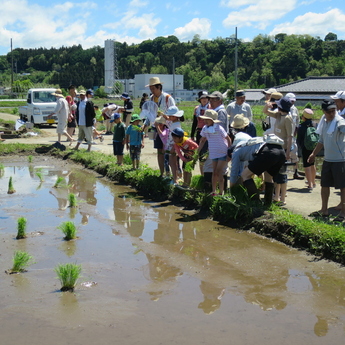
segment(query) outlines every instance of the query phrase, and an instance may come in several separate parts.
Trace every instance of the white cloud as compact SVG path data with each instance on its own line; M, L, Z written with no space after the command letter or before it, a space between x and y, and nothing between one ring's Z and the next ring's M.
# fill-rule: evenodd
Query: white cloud
M205 18L195 18L193 19L183 27L179 27L175 29L174 34L176 36L181 40L191 40L195 34L199 34L201 38L207 38L209 33L211 29L211 22L209 19Z
M256 1L248 0L243 0L239 2L251 5L247 7L238 11L230 12L226 19L223 22L224 27L249 27L253 26L261 30L263 30L274 21L278 20L291 11L296 8L297 4L297 0L286 0L282 3L276 0L260 0Z
M139 8L144 7L148 5L148 2L146 1L137 0L133 0L129 3L129 7L132 8Z
M333 9L325 13L314 13L310 12L305 14L301 16L296 17L291 23L282 23L276 26L270 33L270 35L275 35L279 33L294 34L307 34L315 36L319 36L322 38L329 32L341 31L344 32L345 30L345 14L338 9Z

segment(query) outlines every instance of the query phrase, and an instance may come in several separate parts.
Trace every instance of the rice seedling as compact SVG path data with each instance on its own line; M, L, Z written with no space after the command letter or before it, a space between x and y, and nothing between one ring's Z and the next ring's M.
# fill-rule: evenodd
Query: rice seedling
M44 181L43 176L41 172L36 172L36 176L40 179L40 182L43 182Z
M80 265L68 263L66 264L61 264L56 267L55 270L59 279L61 283L61 291L69 291L73 292L80 275L81 271L81 265Z
M3 164L0 164L0 171L3 170L5 169L3 168L5 168Z
M64 177L60 176L58 176L56 181L53 187L56 188L57 188L62 184L66 184L65 181Z
M22 239L27 237L26 235L26 231L27 219L23 217L19 217L17 221L17 234L16 239Z
M74 223L70 221L65 221L67 222L63 222L58 228L62 231L65 236L64 239L67 241L72 240L70 239L75 239L76 237L77 230L75 225Z
M7 193L10 194L12 194L16 192L13 186L12 175L9 180L8 191Z
M68 197L69 201L69 207L77 207L77 199L75 194L74 193L70 193Z
M34 156L30 155L28 157L28 162L31 163L32 163L33 159L33 157Z
M14 253L13 262L13 266L11 270L10 269L11 273L14 273L25 272L27 267L30 265L36 263L33 261L33 257L26 252L22 251L17 251Z

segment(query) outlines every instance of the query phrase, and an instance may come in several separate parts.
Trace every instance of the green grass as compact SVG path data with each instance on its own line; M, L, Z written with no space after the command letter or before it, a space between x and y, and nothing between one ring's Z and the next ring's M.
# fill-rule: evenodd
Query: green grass
M63 233L65 235L64 240L68 241L76 238L77 237L76 235L77 231L76 227L74 223L70 221L65 221L67 222L64 222L58 227Z
M59 279L61 283L61 291L74 291L74 289L79 278L81 271L81 265L71 264L72 263L69 263L65 264L61 264L56 267L55 270Z
M27 219L24 217L19 217L17 221L17 234L16 239L22 239L27 237L26 235L26 231Z
M16 192L13 185L12 175L9 180L8 188L8 192L6 193L11 194L12 194Z
M30 155L28 157L28 162L31 163L32 163L33 159L33 157L34 156Z
M27 267L36 262L33 261L33 257L26 252L22 251L17 251L14 253L13 260L13 266L11 270L12 274L13 273L25 272Z
M78 205L76 195L72 193L71 192L68 196L69 203L69 207L77 207L77 203Z
M2 101L0 99L0 108L3 107L17 107L22 106L28 104L24 101L4 101L6 100Z

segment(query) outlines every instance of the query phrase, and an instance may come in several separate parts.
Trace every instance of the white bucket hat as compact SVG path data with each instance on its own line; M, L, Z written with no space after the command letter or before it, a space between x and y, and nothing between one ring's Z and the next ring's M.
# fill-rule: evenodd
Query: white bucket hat
M182 117L184 115L184 111L183 110L179 110L177 106L171 106L166 110L165 115L169 116Z

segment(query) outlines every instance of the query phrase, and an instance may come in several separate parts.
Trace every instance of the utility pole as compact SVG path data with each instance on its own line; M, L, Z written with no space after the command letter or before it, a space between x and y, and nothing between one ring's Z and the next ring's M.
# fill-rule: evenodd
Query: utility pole
M10 41L11 51L11 91L12 93L14 79L13 72L14 74L13 69L14 69L13 62L12 44L12 37Z
M173 56L173 96L174 100L176 98L175 91L175 59Z
M234 92L236 93L237 89L238 75L238 49L237 32L237 26L235 29L235 88Z

